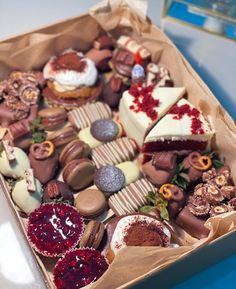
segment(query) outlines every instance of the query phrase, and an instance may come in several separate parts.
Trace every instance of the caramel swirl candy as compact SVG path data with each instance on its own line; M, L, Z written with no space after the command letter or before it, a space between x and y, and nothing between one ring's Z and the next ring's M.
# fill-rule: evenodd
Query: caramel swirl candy
M193 215L198 216L205 216L209 213L210 209L210 205L208 201L203 197L199 196L190 196L188 202L187 206L189 210Z

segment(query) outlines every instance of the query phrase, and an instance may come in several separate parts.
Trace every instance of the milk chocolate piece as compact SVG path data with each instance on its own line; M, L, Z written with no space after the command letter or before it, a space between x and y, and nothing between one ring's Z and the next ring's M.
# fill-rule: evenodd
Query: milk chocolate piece
M183 161L183 166L186 171L187 169L188 175L190 182L194 182L202 178L203 172L203 171L198 170L192 166L193 161L198 158L201 157L201 154L197 152L191 152Z
M135 55L128 51L123 49L120 49L115 52L111 61L111 63L115 71L119 74L126 77L131 77L132 71L132 69L135 63Z
M13 140L14 141L19 138L26 135L30 132L30 128L29 121L25 119L21 120L20 120L10 125L9 125L8 129L11 137Z
M93 48L87 52L85 56L87 58L88 58L93 61L98 69L103 72L111 70L108 64L112 57L112 51L108 49L98 50L94 48Z
M183 207L185 203L185 199L186 199L184 192L182 189L175 185L172 185L174 186L169 188L171 192L171 197L168 201L168 209L169 217L171 218L175 218L181 210Z
M207 237L210 231L204 225L205 221L202 220L196 217L191 213L187 207L184 207L184 208L179 214L176 219L176 223L189 234L194 237L198 239L202 239Z
M99 37L94 41L93 47L94 45L94 48L99 49L113 49L115 45L115 41L116 42L114 38L104 35Z
M109 81L105 86L103 92L103 99L111 108L115 108L118 107L120 99L122 95L126 88L126 87L121 78L117 76L112 76L112 77Z
M153 166L152 161L149 161L142 165L142 170L144 174L151 183L155 185L161 185L167 183L168 183L171 181L173 174L174 173L165 170L157 169Z
M174 153L167 151L161 151L163 152L154 153L152 160L152 164L156 169L167 170L174 170L176 166L176 156Z

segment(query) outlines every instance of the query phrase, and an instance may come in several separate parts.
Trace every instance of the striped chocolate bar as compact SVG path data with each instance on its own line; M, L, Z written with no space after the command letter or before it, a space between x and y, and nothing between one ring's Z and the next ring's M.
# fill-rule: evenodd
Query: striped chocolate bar
M132 213L136 211L142 206L146 204L147 202L146 195L147 197L148 192L152 191L154 192L157 190L147 179L143 178L139 180L138 180L133 183L130 184L124 188L116 194L113 195L109 198L108 203L109 206L117 216L126 215L124 214Z
M112 117L112 112L110 108L107 104L100 102L97 102L93 103L88 103L78 108L73 110L68 113L68 118L71 123L79 130L80 130L89 126L95 121L99 119L107 119Z
M136 155L138 148L135 142L131 139L126 137L122 137L110 142L104 144L97 147L92 150L91 156L97 168L100 168L101 166L110 164L111 165L115 165L125 161L128 161L133 160Z

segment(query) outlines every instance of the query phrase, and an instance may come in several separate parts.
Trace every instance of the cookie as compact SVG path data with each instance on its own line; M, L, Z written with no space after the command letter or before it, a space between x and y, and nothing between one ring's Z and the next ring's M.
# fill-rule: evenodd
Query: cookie
M95 169L94 163L90 160L86 158L75 160L74 160L68 163L64 168L62 173L63 177L63 180L74 190L78 190L82 189L86 187L92 183L94 177Z
M110 108L107 104L100 102L96 102L94 103L88 103L76 109L74 109L68 113L68 118L71 124L77 128L79 130L80 130L89 126L95 121L99 119L108 119L112 117L112 112Z
M97 187L108 196L113 193L118 191L125 186L125 176L123 172L118 168L114 166L108 165L98 169L95 173L94 178L94 182Z
M142 178L144 179L137 180L136 182L132 183L125 187L117 193L109 197L108 204L109 206L117 216L120 216L125 214L132 213L136 211L141 207L146 204L147 204L147 200L146 197L150 191L156 192L157 189L146 179Z
M91 150L88 144L78 139L75 139L66 145L61 152L59 157L59 161L60 163L63 167L68 163L73 160L88 157L89 155Z
M110 164L110 165L114 165L118 164L122 162L133 160L137 153L138 149L138 148L135 142L131 139L126 137L122 137L115 140L111 142L109 142L93 149L91 153L92 160L93 160L97 168L99 168L102 166Z
M104 213L107 207L107 203L106 199L104 195L100 190L91 188L92 189L87 189L80 192L77 196L75 200L75 205L77 209L84 218L88 219L92 219L97 217L103 213Z
M105 228L104 224L94 220L91 220L87 225L81 238L80 243L80 247L88 247L96 249L98 248L100 244L103 237Z

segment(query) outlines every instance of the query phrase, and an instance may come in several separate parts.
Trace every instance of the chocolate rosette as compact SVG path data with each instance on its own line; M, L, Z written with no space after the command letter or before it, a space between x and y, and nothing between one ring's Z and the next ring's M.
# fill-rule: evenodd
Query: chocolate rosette
M208 201L211 205L215 205L221 203L224 199L224 197L219 188L210 184L206 184L205 186L204 184L204 196Z
M221 192L224 197L224 198L229 200L236 197L236 187L234 186L224 186L221 188Z
M199 196L190 196L188 202L187 206L189 210L193 215L198 216L204 216L208 215L208 214L210 210L210 205L208 201L203 197Z
M232 210L236 210L236 197L232 199L227 203L234 209Z
M210 212L209 212L211 217L225 213L232 211L233 209L230 205L223 204L216 206L212 206L210 210Z

